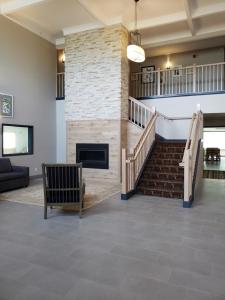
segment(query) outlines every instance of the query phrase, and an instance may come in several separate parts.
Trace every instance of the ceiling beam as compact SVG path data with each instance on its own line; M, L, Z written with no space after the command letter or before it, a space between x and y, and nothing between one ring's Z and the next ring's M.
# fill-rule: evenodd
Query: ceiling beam
M193 37L195 35L194 22L193 24L191 9L191 5L189 1L190 0L183 0L186 14L187 17L187 21L190 31Z
M199 32L194 35L196 36L191 36L191 34L187 32L185 33L174 34L168 35L159 36L152 38L146 38L142 40L142 46L146 49L155 47L159 47L173 44L187 42L191 42L210 38L219 37L223 37L225 34L225 26L221 26L220 28L216 30L216 29L212 30L212 29L197 31Z
M2 4L0 7L1 14L5 14L4 15L12 13L24 8L41 3L46 1L48 0L14 0Z
M193 19L203 17L212 15L220 13L225 12L225 3L223 2L224 3L219 3L206 6L203 7L199 7L194 10L193 9L192 16Z
M177 13L159 17L151 18L143 20L139 20L138 23L138 29L143 29L152 28L165 25L171 24L179 22L186 21L186 14L183 12L179 12L181 13ZM129 22L131 23L125 24L129 31L134 29L134 22Z

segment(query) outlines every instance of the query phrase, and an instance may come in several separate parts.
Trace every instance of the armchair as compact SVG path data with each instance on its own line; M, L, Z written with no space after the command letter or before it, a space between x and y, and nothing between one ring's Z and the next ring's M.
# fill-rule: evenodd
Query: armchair
M77 164L42 164L43 181L44 189L44 219L47 219L47 207L60 206L66 206L77 205L79 211L80 219L82 216L83 208L84 204L83 199L84 201L85 186L82 179L82 164L81 163Z

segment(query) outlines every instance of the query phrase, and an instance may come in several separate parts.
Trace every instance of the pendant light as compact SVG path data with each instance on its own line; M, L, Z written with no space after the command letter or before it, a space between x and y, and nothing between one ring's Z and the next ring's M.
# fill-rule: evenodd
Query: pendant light
M131 31L131 43L127 48L127 58L134 62L140 63L144 61L145 59L145 52L143 48L141 46L141 34L138 32L137 27L137 4L139 0L134 0L135 2L135 29L132 33Z

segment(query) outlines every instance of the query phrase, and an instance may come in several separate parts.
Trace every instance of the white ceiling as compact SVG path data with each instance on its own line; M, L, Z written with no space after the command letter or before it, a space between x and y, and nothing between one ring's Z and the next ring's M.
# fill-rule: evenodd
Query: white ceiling
M59 44L64 36L71 33L122 23L131 31L134 27L134 0L0 0L0 13L15 22L54 43ZM156 49L167 49L169 45L179 45L190 42L191 44L200 46L201 42L207 39L214 39L214 44L210 46L216 46L217 37L221 45L221 38L225 36L225 0L140 0L138 4L138 27L142 34L142 45L147 49L153 49L156 54Z

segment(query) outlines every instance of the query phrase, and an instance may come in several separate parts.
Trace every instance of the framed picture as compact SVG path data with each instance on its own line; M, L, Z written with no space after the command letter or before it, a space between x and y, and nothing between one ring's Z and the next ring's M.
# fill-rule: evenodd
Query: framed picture
M13 96L11 95L0 93L0 116L3 117L13 118Z
M154 83L155 79L155 73L151 71L155 71L155 66L145 66L147 67L142 67L142 83L146 84L147 83Z
M182 65L177 65L179 66L175 66L173 69L173 76L176 77L182 76Z

